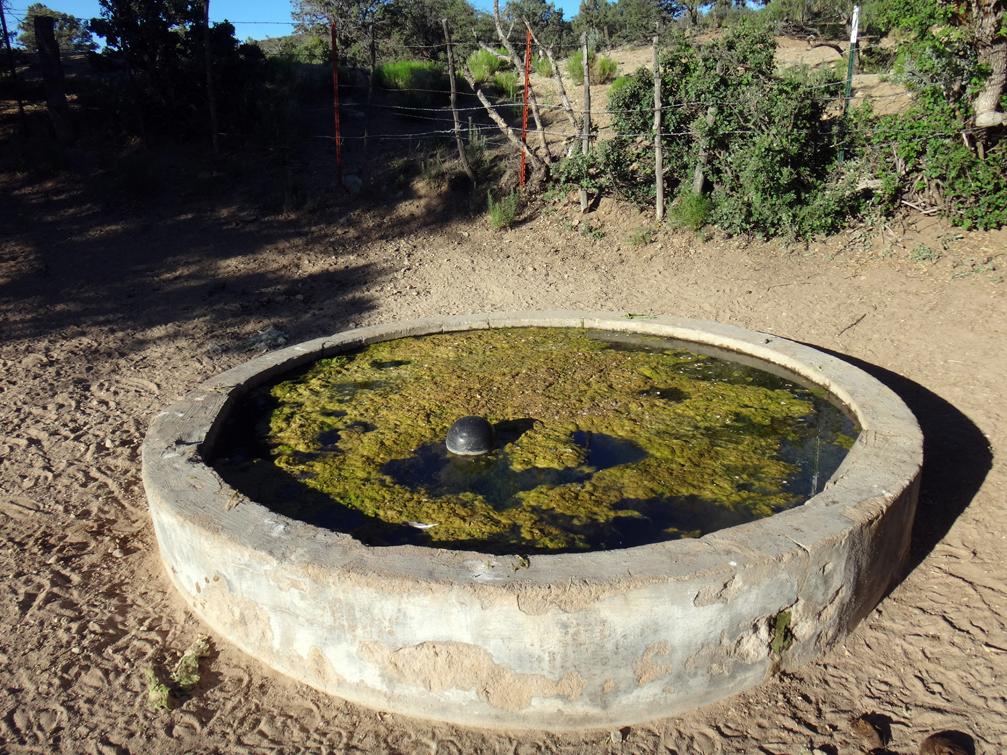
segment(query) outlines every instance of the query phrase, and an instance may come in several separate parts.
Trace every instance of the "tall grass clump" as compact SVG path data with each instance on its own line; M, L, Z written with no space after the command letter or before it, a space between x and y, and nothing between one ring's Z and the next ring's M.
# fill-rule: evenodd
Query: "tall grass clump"
M607 83L614 80L618 72L618 65L613 59L606 56L601 56L597 58L592 69L592 76L600 83Z
M601 84L613 81L618 73L618 65L614 60L606 56L599 56L589 50L588 59L592 84ZM580 86L584 84L583 67L583 51L577 51L569 56L566 61L567 72L576 86Z
M550 61L546 56L541 56L535 59L534 66L535 73L540 76L548 78L553 76L553 69Z
M684 191L670 207L669 216L672 223L679 227L697 231L706 225L712 208L712 202L709 197L690 189Z
M446 74L442 66L436 62L413 60L399 60L380 64L376 71L379 84L385 88L394 89L433 89L440 88L446 80Z
M445 99L449 83L446 72L442 65L434 62L413 60L402 60L380 64L376 70L376 76L379 86L389 89L401 91L401 104L408 106L420 106L435 103Z
M514 71L500 71L493 75L493 84L508 100L516 100L519 88L518 74Z
M494 230L501 230L511 227L516 221L519 209L519 196L516 190L498 199L493 198L492 192L487 192L487 208L489 223Z
M474 52L468 57L467 62L474 78L477 83L487 83L491 81L496 73L500 71L506 67L506 62L490 51L485 49L479 49Z

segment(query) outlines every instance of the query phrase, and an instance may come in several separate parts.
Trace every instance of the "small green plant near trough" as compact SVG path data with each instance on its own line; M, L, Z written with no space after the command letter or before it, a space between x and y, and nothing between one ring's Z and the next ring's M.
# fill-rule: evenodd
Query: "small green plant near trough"
M776 656L780 655L789 648L793 641L793 636L790 630L790 625L792 616L788 609L777 614L774 619L770 647L771 653Z
M152 666L144 669L144 673L147 683L147 699L149 707L153 709L170 709L177 702L190 696L200 680L200 661L208 655L211 650L209 638L205 635L200 635L188 646L165 682Z
M644 226L635 230L629 235L627 241L631 247L638 247L645 246L655 241L656 237L656 232L654 228Z
M925 244L921 243L914 248L910 253L910 259L915 262L920 263L932 263L938 261L942 255L940 251L936 250Z
M601 240L605 238L606 234L605 232L601 227L593 226L589 223L584 223L579 230L581 236L595 240Z
M516 190L497 200L493 196L491 192L487 192L488 214L491 227L497 231L511 227L516 221L519 210L519 196Z
M669 217L673 225L695 231L699 231L707 222L712 206L712 202L709 197L687 190L680 195L670 208Z
M420 174L424 181L433 186L440 186L445 184L452 171L449 165L444 149L438 148L420 159Z

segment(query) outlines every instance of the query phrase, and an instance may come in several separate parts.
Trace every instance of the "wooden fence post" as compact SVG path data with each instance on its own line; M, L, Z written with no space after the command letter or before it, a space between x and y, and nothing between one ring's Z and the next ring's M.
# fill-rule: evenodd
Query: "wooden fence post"
M369 70L363 139L364 160L361 173L364 181L368 180L370 165L370 140L369 136L372 113L372 103L374 86L376 74L376 45L373 22L368 27L369 49Z
M654 100L655 162L656 202L656 218L659 223L663 220L665 211L664 188L662 143L662 113L661 96L662 82L660 73L658 48L659 44L659 35L655 34L653 41Z
M340 86L338 68L337 25L333 19L330 23L331 60L332 70L333 94L334 132L336 159L337 179L340 186L343 186L343 171L341 125L340 102Z
M212 152L214 156L219 156L219 124L213 77L212 64L210 29L210 0L204 0L203 7L203 27L204 61L208 108L209 114Z
M588 51L587 33L583 32L581 39L583 61L583 105L582 128L582 154L587 155L590 150L591 120L590 75L590 65ZM586 213L589 205L587 188L581 188L580 194L581 213Z
M531 49L532 40L530 31L526 31L526 42L524 60L524 79L523 94L522 127L521 139L523 144L527 144L528 118L530 83ZM523 150L520 155L519 182L519 186L524 187L526 183L526 176L527 170L525 153Z
M447 62L450 90L450 104L453 118L455 139L460 161L465 172L474 187L476 186L476 178L465 151L461 130L461 124L456 102L456 79L454 66L453 47L447 18L442 18L441 21L447 49Z

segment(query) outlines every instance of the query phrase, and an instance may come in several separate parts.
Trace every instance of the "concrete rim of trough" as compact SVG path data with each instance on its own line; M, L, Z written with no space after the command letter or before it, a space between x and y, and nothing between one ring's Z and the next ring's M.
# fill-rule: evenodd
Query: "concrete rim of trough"
M268 353L210 379L155 417L142 447L143 480L166 572L192 609L226 639L276 669L313 686L367 706L466 725L561 730L631 724L681 712L756 685L776 669L801 666L841 640L884 596L907 555L922 462L922 435L914 416L896 394L865 372L833 356L784 338L718 323L668 317L576 312L533 312L444 317L353 329ZM254 387L319 358L402 337L506 327L576 327L654 335L725 349L779 366L828 391L855 416L862 430L845 460L820 493L794 509L697 538L668 541L619 550L515 558L416 546L368 547L349 536L288 519L234 491L202 460L212 449L221 424L238 399ZM618 618L618 613L645 609L655 615ZM573 648L563 646L563 636L580 637Z

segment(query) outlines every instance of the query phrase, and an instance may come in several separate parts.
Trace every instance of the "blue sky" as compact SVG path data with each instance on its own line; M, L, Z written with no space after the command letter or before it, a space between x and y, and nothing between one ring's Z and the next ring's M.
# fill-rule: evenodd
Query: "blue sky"
M211 19L215 21L228 20L235 24L237 37L241 39L283 35L290 32L291 26L287 23L272 24L239 22L274 21L289 22L291 10L290 0L211 0ZM73 15L86 18L97 17L99 8L97 0L41 0L49 7ZM563 10L566 18L573 18L579 7L579 0L553 0ZM31 0L8 0L11 14L16 17L21 17ZM487 10L492 7L492 0L474 0L474 6Z

